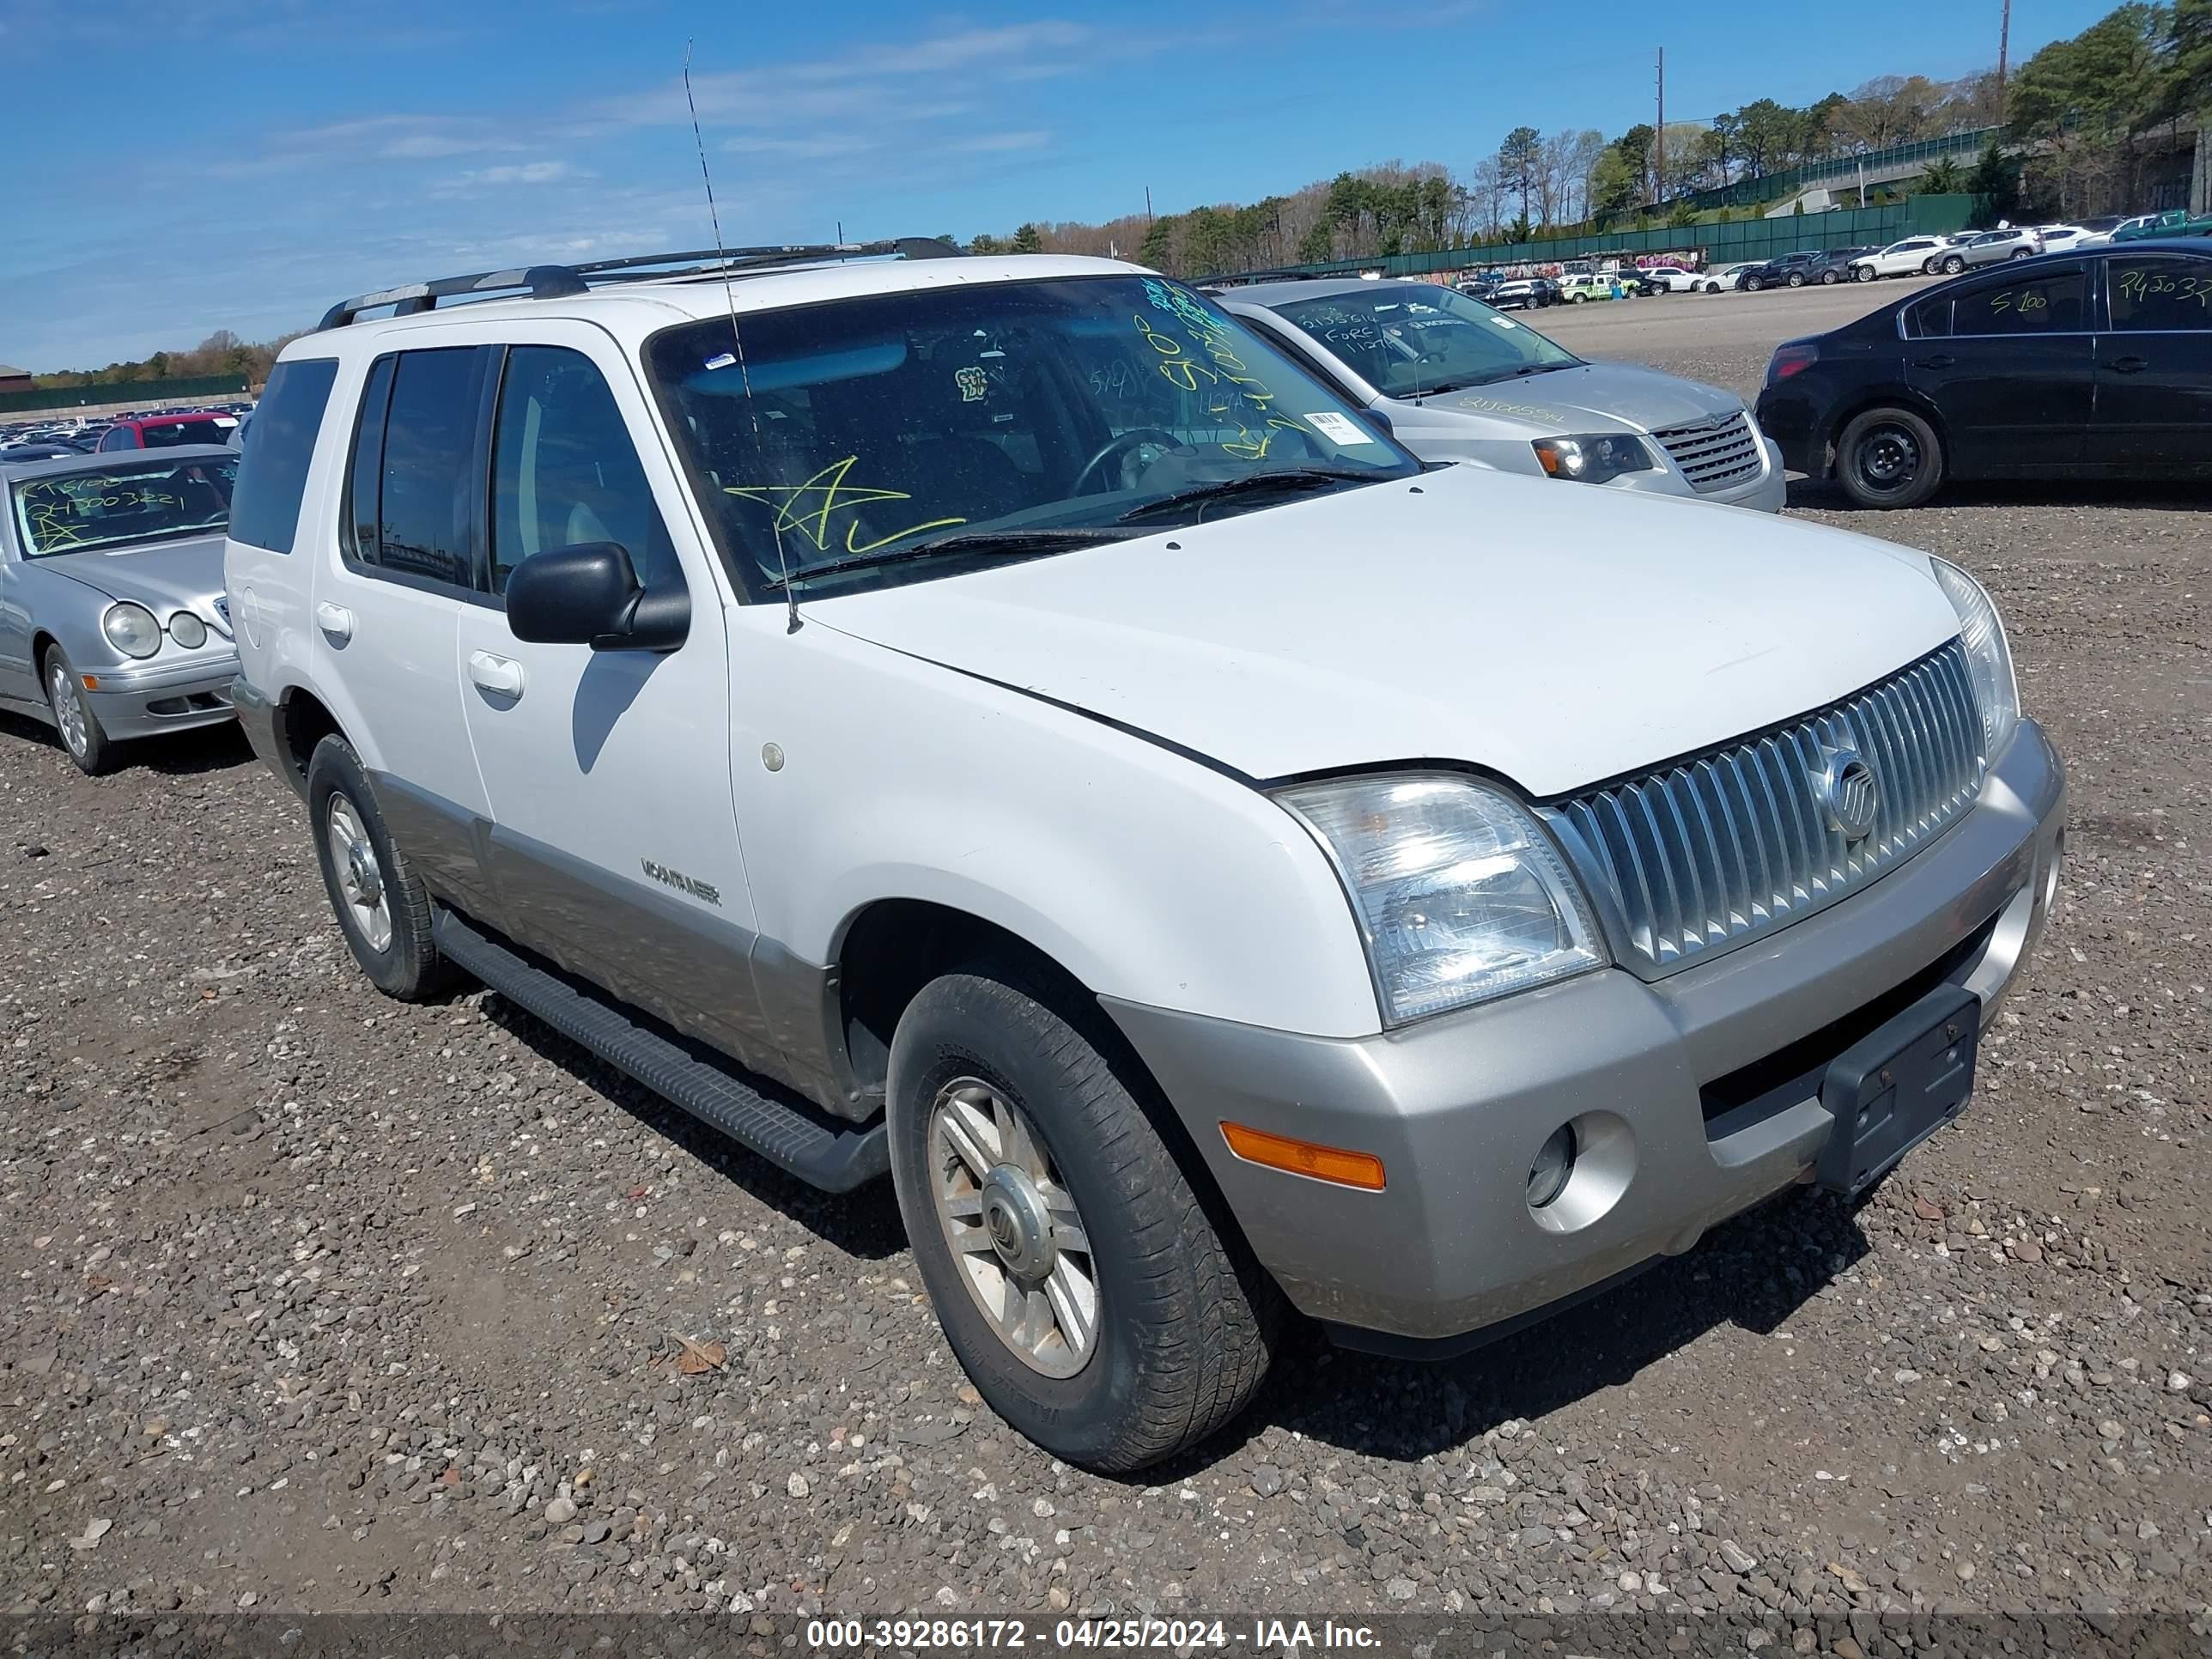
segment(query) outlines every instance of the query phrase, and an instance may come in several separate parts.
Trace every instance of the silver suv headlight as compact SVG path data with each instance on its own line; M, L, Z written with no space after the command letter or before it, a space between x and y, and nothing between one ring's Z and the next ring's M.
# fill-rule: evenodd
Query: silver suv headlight
M1360 924L1387 1024L1395 1024L1507 994L1606 964L1597 930L1582 891L1532 815L1503 792L1462 776L1421 775L1337 780L1285 788L1277 798L1306 824L1336 864Z
M1962 569L1939 558L1932 558L1933 571L1958 616L1960 639L1967 656L1970 677L1983 723L1985 758L1993 761L2010 738L2021 713L2013 661L2000 616L1986 592L1976 580Z

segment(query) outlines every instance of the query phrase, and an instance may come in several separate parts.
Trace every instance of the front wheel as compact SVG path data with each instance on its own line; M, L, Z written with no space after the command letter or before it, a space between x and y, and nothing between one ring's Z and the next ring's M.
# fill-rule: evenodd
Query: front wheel
M1096 1472L1127 1473L1167 1458L1203 1440L1244 1408L1266 1372L1278 1323L1279 1294L1226 1224L1217 1225L1140 1098L1152 1091L1092 1009L1012 964L985 962L933 981L914 999L898 1024L890 1058L888 1121L892 1179L916 1263L949 1344L979 1391L1007 1423L1054 1455Z
M1944 258L1942 262L1941 269L1943 274L1954 276L1961 272L1966 267L1966 263L1962 256L1952 255Z
M1939 437L1927 421L1910 410L1891 407L1863 411L1845 426L1837 443L1838 480L1857 507L1881 509L1911 507L1924 502L1942 484L1946 462Z
M2014 249L2008 257L2009 260L2019 260L2032 257L2032 251L2024 247Z
M451 975L432 938L432 912L428 893L390 835L358 757L344 738L334 735L320 740L310 761L306 779L308 811L326 892L348 945L361 969L382 993L403 1000L424 1000L443 988Z
M99 775L112 769L117 763L117 744L107 735L85 696L79 678L58 646L48 649L41 671L49 706L58 733L73 762L87 775Z
M1854 280L1860 283L1870 283L1875 279L1875 271L1872 266L1860 266L1854 269Z
M1793 289L1803 286L1806 279L1802 273L1791 272L1787 280L1788 286Z
M1709 295L1716 295L1722 291L1721 285L1717 282L1709 282L1705 286L1705 292Z
M1570 296L1570 302L1578 304L1586 302L1588 296L1581 292Z

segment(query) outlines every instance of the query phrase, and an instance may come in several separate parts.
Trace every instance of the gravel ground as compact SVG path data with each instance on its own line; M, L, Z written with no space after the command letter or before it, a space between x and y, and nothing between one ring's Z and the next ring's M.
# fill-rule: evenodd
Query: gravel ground
M1879 1608L2201 1610L2212 1563L2212 1252L2204 1186L2212 876L2203 742L2212 732L2212 534L2186 495L1972 495L1876 518L1808 488L1791 511L1945 552L1987 579L2009 617L2028 708L2052 729L2072 768L2071 864L2039 963L1991 1034L1975 1106L1856 1212L1799 1194L1735 1222L1620 1291L1449 1367L1343 1356L1301 1337L1247 1419L1188 1464L1120 1484L1055 1465L981 1409L933 1328L886 1187L831 1201L738 1154L487 994L420 1008L381 1000L351 968L327 914L298 805L227 731L177 743L107 781L82 780L38 728L0 719L0 1602L46 1611L733 1609L744 1613L1405 1612L1525 1615L1635 1607L1763 1616L1785 1646L1856 1651L1837 1619ZM1642 301L1542 319L1568 343L1753 391L1771 343L1894 294L1894 290Z

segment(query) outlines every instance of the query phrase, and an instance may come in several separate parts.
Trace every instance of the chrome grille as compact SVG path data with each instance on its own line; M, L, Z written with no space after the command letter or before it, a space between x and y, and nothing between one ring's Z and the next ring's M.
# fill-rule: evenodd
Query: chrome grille
M1616 908L1634 969L1668 972L1797 921L1864 885L1940 835L1976 798L1985 767L1982 728L1962 646L1955 640L1875 687L1765 734L1738 741L1653 773L1566 799L1551 809L1585 878ZM1873 773L1879 796L1873 830L1854 843L1830 822L1821 793L1829 750L1854 749Z
M1747 413L1740 412L1694 423L1654 431L1652 434L1681 470L1694 490L1703 493L1720 489L1756 475L1762 463L1761 447Z

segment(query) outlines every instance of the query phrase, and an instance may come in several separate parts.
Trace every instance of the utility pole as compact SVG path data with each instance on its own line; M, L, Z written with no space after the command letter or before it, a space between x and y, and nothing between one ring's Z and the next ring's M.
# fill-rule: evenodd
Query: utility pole
M1997 125L2002 125L2006 97L2008 49L2009 19L2012 0L2002 0L1999 53L1997 62L1996 108L1996 112Z
M1654 151L1653 199L1656 204L1663 200L1665 180L1664 52L1662 46L1657 51L1657 71L1656 124L1655 128Z
M1153 222L1153 212L1151 195L1148 185L1145 187L1146 213L1148 230Z

